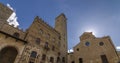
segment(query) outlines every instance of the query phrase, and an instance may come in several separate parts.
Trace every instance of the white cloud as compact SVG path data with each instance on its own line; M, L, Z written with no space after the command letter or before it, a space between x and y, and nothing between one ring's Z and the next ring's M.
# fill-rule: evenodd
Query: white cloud
M13 10L13 12L9 18L8 17L7 21L9 25L14 25L14 27L18 27L19 25L18 21L17 20L18 16L17 18L16 14L14 10L10 5L11 4L7 4L8 8L11 8L9 9Z
M7 3L7 7L11 9L11 10L15 10L10 6L11 5Z
M69 49L71 50L68 50L68 53L74 52L73 49Z
M119 50L120 50L120 46L117 46L116 49Z

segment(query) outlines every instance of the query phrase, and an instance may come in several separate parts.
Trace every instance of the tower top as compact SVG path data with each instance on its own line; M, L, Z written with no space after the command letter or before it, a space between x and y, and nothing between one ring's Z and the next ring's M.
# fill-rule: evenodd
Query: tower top
M58 18L62 17L66 19L67 19L64 13L61 13L60 15L55 18L58 19Z
M39 16L36 16L34 19L34 21L39 21L40 17L39 19Z

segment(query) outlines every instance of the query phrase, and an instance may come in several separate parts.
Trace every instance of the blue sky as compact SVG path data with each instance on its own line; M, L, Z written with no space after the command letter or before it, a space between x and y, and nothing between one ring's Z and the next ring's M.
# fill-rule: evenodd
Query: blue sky
M17 15L20 26L18 27L25 29L27 29L33 21L34 17L37 16L41 17L43 20L49 24L54 27L55 17L59 15L60 13L64 13L66 16L68 20L67 19L68 27L68 48L70 49L78 43L80 42L79 37L83 32L88 31L93 31L95 35L95 36L100 37L108 35L111 36L112 39L115 46L120 46L120 34L119 36L120 32L120 0L0 0L0 2L4 3L6 5L8 3L13 7Z

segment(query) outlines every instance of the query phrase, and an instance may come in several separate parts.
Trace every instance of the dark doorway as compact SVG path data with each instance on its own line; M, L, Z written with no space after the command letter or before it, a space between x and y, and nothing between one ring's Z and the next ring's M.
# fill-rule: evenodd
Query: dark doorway
M79 63L83 63L83 59L81 58L79 58Z
M3 48L0 52L0 63L14 63L16 57L18 53L16 49L13 47L7 47Z
M106 55L101 55L102 63L109 63L107 59Z
M71 63L75 63L73 60Z

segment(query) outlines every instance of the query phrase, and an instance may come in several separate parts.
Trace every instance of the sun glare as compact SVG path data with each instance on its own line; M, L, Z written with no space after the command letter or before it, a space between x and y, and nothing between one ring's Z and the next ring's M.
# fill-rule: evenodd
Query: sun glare
M96 36L96 31L93 29L89 29L84 32L92 32L92 34Z

